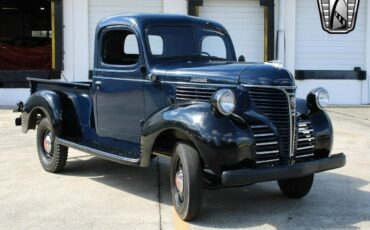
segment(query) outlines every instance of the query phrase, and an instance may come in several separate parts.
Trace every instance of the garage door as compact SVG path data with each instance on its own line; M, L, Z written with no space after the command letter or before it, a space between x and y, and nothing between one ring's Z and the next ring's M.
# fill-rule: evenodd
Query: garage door
M109 16L118 14L141 13L163 13L163 5L162 0L134 0L136 1L128 0L89 0L89 45L90 69L92 69L93 65L95 30L97 23L103 18Z
M200 17L214 20L224 25L229 32L233 40L237 56L243 55L246 57L246 61L251 62L263 62L264 58L264 8L260 5L259 0L204 0L203 6L200 9Z
M297 0L296 39L296 70L353 70L355 66L366 70L365 59L366 35L366 5L367 1L361 1L355 30L348 34L335 35L324 32L322 28L317 4L317 0ZM361 104L361 96L363 84L367 84L367 81L351 80L318 80L309 80L297 81L298 87L298 96L304 96L313 88L320 86L328 89L331 96L331 102L334 104Z

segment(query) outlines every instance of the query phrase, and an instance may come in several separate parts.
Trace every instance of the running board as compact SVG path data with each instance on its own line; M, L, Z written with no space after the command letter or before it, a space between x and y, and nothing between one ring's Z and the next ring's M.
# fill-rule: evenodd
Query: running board
M106 152L99 150L83 145L63 139L56 137L55 142L57 144L58 144L85 152L98 157L108 160L116 162L122 164L134 166L139 166L140 160L141 159L129 158L115 155L111 153Z

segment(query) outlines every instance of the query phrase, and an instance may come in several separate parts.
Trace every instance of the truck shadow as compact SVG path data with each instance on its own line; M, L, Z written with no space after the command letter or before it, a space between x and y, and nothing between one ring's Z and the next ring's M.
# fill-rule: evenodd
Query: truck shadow
M205 190L201 215L198 219L189 224L199 227L232 228L261 227L271 227L279 229L309 228L316 229L321 228L342 229L355 228L358 223L370 221L370 192L361 189L369 185L369 181L329 172L316 175L313 187L309 195L303 199L297 200L285 198L280 192L276 182L263 183L241 188L234 188L211 191ZM169 178L169 160L153 160L152 166L148 168L138 168L125 166L96 158L90 158L86 160L75 160L69 161L64 175L77 176L82 176L126 192L167 205L172 206L170 195Z

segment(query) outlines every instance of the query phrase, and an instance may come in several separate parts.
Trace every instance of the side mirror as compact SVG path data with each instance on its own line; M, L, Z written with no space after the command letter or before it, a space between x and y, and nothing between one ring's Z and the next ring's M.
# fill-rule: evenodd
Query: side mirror
M238 61L239 62L245 62L245 58L244 55L240 55L242 56L239 56Z

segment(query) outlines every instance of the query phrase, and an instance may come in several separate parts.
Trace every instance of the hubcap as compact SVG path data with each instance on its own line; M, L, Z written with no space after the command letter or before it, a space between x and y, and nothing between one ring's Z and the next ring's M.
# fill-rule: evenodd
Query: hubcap
M49 132L44 136L43 145L44 149L46 153L50 154L51 152L52 147L51 138L51 133Z
M184 188L183 183L184 185L183 178L183 172L181 167L179 167L176 173L175 182L176 183L176 187L180 194L184 193L183 192L183 186Z

